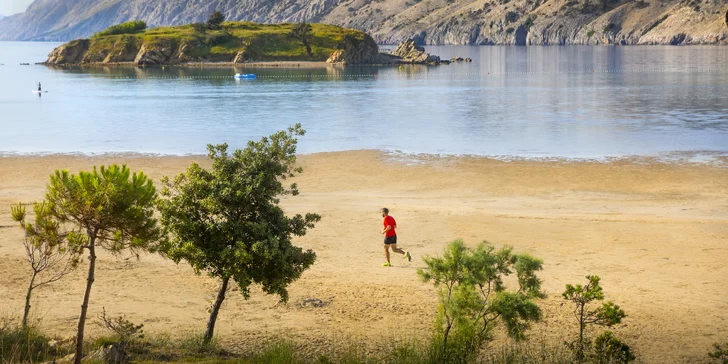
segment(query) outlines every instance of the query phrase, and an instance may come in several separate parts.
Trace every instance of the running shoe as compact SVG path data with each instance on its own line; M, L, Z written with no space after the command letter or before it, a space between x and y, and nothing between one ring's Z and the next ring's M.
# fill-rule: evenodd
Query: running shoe
M407 261L410 261L411 263L412 258L410 253L408 252L405 253L405 258L409 260Z
M382 266L387 267L391 267L391 264L388 262L386 262L382 264Z

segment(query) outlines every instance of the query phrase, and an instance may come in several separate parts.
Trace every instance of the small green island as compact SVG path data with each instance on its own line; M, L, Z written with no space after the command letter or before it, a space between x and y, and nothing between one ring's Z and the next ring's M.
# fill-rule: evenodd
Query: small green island
M436 64L442 63L438 57L424 53L424 49L410 41L402 44L391 54L380 53L378 45L371 36L361 31L324 24L293 23L275 24L262 24L250 22L225 22L213 14L208 22L169 27L148 28L143 21L135 21L113 26L86 39L77 39L54 49L45 63L49 65L121 65L144 66L181 65L218 65L275 62L325 62L335 64L396 64L403 63Z

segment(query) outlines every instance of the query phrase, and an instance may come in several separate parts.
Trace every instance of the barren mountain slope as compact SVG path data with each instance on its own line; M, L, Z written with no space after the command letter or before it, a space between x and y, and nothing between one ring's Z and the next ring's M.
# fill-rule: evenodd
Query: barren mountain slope
M108 26L130 20L145 20L150 26L173 25L203 21L215 9L223 11L229 20L247 20L272 23L309 21L328 23L367 31L380 43L392 44L411 37L424 44L514 44L533 45L622 43L627 44L725 44L728 40L728 27L726 23L728 4L725 0L357 0L46 0L36 0L25 13L0 19L0 39L35 40L68 40L87 36Z

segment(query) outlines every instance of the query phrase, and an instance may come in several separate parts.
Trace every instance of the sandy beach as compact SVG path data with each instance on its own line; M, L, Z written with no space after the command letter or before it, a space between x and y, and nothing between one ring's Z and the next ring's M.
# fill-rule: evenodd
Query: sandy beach
M467 157L397 156L372 150L306 155L298 159L305 172L296 179L302 195L282 200L287 213L318 212L323 220L297 243L318 253L315 265L290 287L290 301L285 306L255 290L249 302L232 293L221 310L216 330L222 341L246 351L270 338L288 338L299 342L306 352L314 353L325 346L361 342L364 350L374 352L380 343L428 338L436 308L437 295L433 287L418 280L416 269L424 266L421 256L439 254L447 242L461 237L472 246L483 240L533 254L546 262L542 276L548 297L540 302L544 318L530 333L531 342L557 345L578 330L569 307L560 297L566 283L580 283L588 273L601 276L606 298L620 305L629 316L614 331L632 347L643 363L704 362L712 343L728 341L728 168L704 165L670 164L647 160L626 160L609 162L509 161ZM218 283L205 276L196 276L191 268L152 255L120 260L103 253L100 258L88 317L95 317L103 307L111 314L123 314L152 333L166 332L173 335L202 330ZM136 155L111 155L95 157L73 156L1 157L0 167L0 316L21 315L28 274L27 263L23 261L22 232L11 219L9 205L16 202L31 203L42 198L49 175L61 167L74 172L101 164L126 163L134 171L143 170L156 180L182 172L193 160L206 164L205 157L163 157ZM66 337L73 332L82 298L86 264L74 274L54 285L38 290L33 303L34 316L43 328ZM400 245L413 253L411 264L394 257L392 268L383 268L379 210L386 205L397 220ZM325 307L308 307L300 303L313 298L323 300ZM101 333L99 326L88 324L92 336ZM500 338L493 345L509 342Z

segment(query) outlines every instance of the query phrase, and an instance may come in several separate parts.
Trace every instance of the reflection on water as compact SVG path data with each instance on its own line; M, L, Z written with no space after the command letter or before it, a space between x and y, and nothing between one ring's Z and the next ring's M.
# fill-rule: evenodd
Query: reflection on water
M274 69L170 67L148 69L121 67L63 69L40 66L22 66L18 63L42 60L55 43L0 43L0 101L1 115L0 152L30 153L45 152L142 152L171 154L202 153L207 143L227 142L238 148L245 142L300 121L308 131L298 150L308 152L359 149L387 149L407 152L539 157L597 158L627 155L657 155L676 152L728 153L728 47L428 47L427 51L445 58L456 56L473 58L474 62L435 67L424 66ZM257 73L256 81L236 81L231 77L236 73ZM49 92L39 97L29 92L39 80Z

